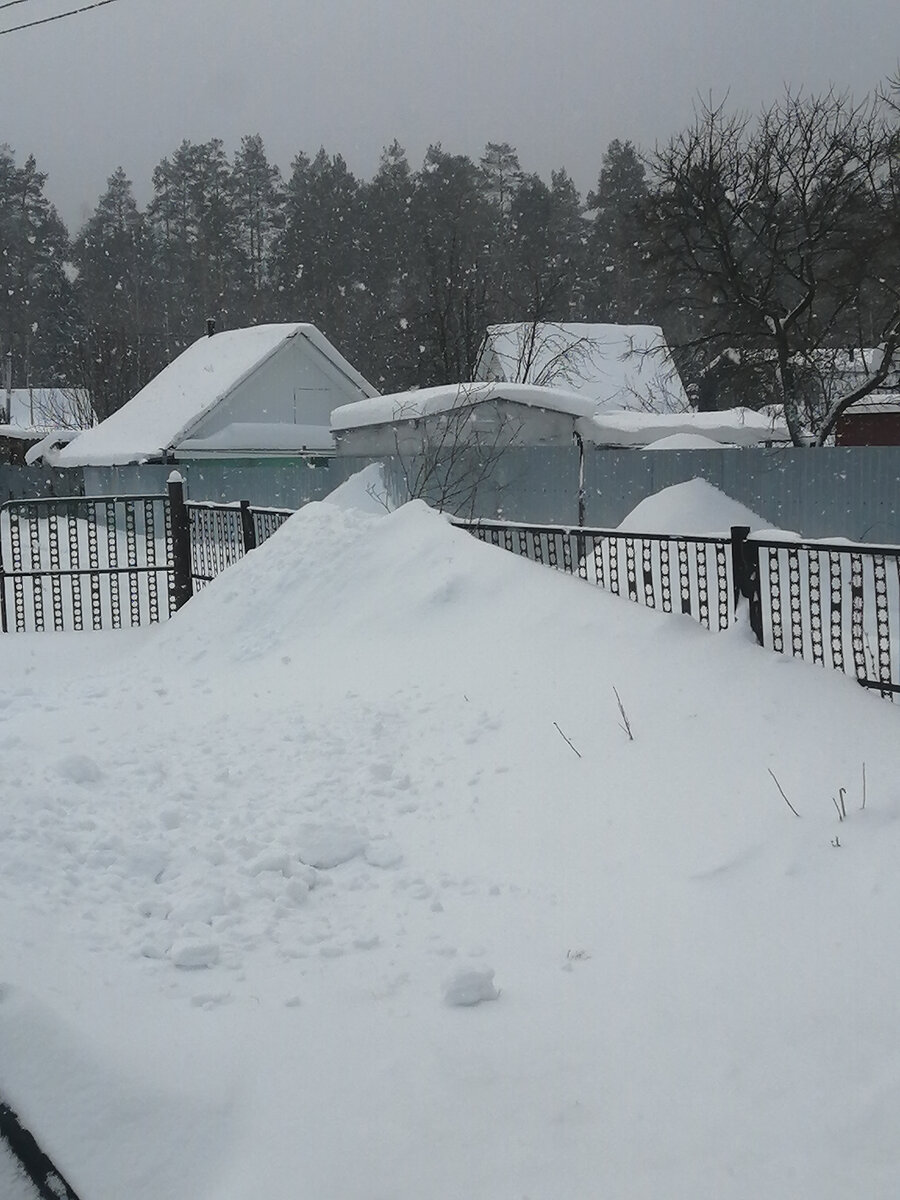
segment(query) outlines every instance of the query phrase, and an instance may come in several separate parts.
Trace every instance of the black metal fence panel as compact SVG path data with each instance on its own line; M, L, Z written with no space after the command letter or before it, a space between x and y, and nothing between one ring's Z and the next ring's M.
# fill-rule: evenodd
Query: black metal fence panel
M169 571L172 535L168 506L161 496L139 496L124 498L66 498L8 502L0 508L0 628L4 631L52 631L132 627L154 622L171 614Z
M214 577L272 536L295 510L255 507L244 501L234 504L220 504L188 501L186 505L190 529L192 576L195 590L206 585Z
M536 525L480 520L453 522L482 541L575 576L646 607L689 615L711 630L725 630L733 620L741 596L747 600L751 627L762 646L853 675L861 685L878 690L887 699L900 694L900 547L849 543L811 542L749 534L749 530L734 528L728 538L635 533L618 530Z
M885 698L900 694L900 547L828 542L789 541L754 535L749 540L759 561L760 625L757 635L763 646L853 675L861 685L878 690Z
M734 593L729 561L730 539L626 532L617 530L573 527L557 527L477 520L473 521L456 520L454 524L469 531L481 541L509 550L537 563L547 565L650 608L690 615L708 628L719 630L727 628L734 610Z
M176 482L167 495L51 498L8 502L0 506L0 632L78 631L135 627L167 618L198 589L272 535L291 514L291 510L254 509L244 501L231 506L184 502L182 486Z

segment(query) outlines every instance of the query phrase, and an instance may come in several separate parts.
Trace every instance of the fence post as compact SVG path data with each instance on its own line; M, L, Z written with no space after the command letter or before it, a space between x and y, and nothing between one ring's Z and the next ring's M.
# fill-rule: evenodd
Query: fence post
M183 478L177 471L173 471L167 480L169 509L172 536L172 557L169 588L170 596L170 607L177 611L190 599L193 593L190 528L188 513L185 503Z
M763 645L763 631L760 580L759 547L749 539L750 528L745 526L731 527L732 568L734 591L735 613L737 614L740 597L748 600L750 625L759 644Z
M5 573L3 565L2 548L2 510L0 510L0 632L5 633L8 631L7 626L7 611L5 583Z
M250 503L247 499L239 502L243 547L244 553L256 549L256 536L254 520L250 507Z

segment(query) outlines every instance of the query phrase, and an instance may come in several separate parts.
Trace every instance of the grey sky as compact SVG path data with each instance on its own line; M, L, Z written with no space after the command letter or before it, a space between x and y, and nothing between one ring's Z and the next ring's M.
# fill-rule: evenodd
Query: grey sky
M604 148L614 136L650 147L687 123L696 94L730 92L734 105L755 108L778 95L785 81L817 91L832 83L862 95L896 70L900 46L900 7L895 0L636 0L608 5L592 0L374 0L122 0L92 13L0 38L1 140L11 144L20 162L29 151L50 174L48 191L72 227L89 214L110 173L121 163L132 178L141 201L149 197L151 168L182 141L220 136L231 151L244 133L261 132L271 157L286 172L297 150L341 152L355 172L367 177L376 169L381 148L397 136L416 165L431 140L448 150L477 156L488 139L516 144L523 167L548 176L550 168L565 165L583 191L594 184ZM76 6L66 0L31 0L0 13L0 29Z

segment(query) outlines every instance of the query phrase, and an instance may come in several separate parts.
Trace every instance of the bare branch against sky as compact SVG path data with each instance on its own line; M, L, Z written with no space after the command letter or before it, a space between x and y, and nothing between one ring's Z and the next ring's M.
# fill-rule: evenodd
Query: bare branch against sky
M124 0L101 10L0 38L1 136L21 157L32 151L50 175L48 191L72 226L92 209L108 175L121 163L134 180L138 196L146 199L152 167L183 139L223 138L232 149L244 133L261 132L271 157L285 169L297 150L342 152L355 172L370 176L383 146L397 136L415 162L433 140L453 151L476 156L488 139L516 144L524 167L544 174L564 164L583 191L594 184L605 145L615 136L649 146L688 123L696 95L729 93L734 105L755 109L778 94L785 82L818 91L832 83L863 95L896 69L900 32L900 9L894 0L756 0L637 0L629 5L574 0L333 0L328 4L291 0ZM10 25L74 7L65 0L31 0L5 14Z

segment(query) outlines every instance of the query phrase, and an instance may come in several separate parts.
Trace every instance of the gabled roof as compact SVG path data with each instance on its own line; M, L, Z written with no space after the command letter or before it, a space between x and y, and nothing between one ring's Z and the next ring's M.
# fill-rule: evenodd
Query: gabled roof
M190 436L207 414L239 387L290 340L300 336L322 353L333 367L366 397L377 392L343 357L319 330L309 323L260 325L201 337L175 359L123 407L92 430L88 430L60 452L59 463L63 466L105 465L144 461L158 458Z
M591 418L597 405L585 396L553 387L542 387L531 384L496 382L480 382L447 385L380 396L341 406L333 411L331 420L332 428L337 431L360 427L409 421L483 403L500 400L578 417Z
M575 323L524 322L489 326L477 374L480 378L508 380L562 388L585 395L605 410L621 409L670 413L684 411L691 407L660 326Z

